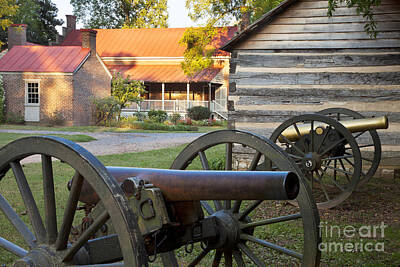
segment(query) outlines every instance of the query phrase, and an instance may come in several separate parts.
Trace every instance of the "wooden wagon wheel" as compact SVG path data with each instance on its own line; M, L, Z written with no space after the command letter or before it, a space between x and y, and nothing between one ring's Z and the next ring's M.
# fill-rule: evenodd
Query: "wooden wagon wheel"
M27 137L15 141L7 145L0 150L0 168L2 189L0 197L0 208L4 214L1 227L0 247L15 255L14 266L67 266L71 265L102 266L101 262L94 260L92 256L86 249L90 248L106 255L110 253L110 249L105 246L104 240L94 239L89 240L93 234L110 219L115 227L118 236L116 244L120 246L119 259L107 259L108 264L103 266L147 266L147 257L143 241L137 226L136 220L121 189L98 159L82 147L70 141L61 138L51 137ZM82 184L84 181L88 182L100 197L105 210L79 238L74 243L69 241ZM30 166L22 167L21 161L32 155L40 155L42 172L38 173L36 169ZM71 177L60 177L57 171L61 168L68 171L74 177L71 191L68 192L66 184ZM8 221L8 231L19 235L20 240L11 240L15 234L4 235L7 225L4 221ZM5 185L16 183L12 193L4 190ZM24 203L24 207L14 207L17 198ZM62 191L67 191L69 196L64 201ZM26 209L26 216L21 215L21 209ZM52 161L57 159L66 164ZM61 178L65 179L59 187ZM121 263L121 251L124 261Z
M271 135L271 140L283 148L295 161L303 172L310 183L318 208L325 209L334 207L342 202L349 197L356 187L360 178L362 166L361 155L358 145L353 136L342 124L331 118L322 115L314 114L307 114L294 117L282 123Z
M231 212L236 217L239 230L238 237L235 244L224 249L212 250L207 249L201 250L188 266L221 266L223 261L226 266L232 266L235 261L238 267L247 266L264 266L268 264L280 262L284 265L291 266L295 264L303 266L318 266L320 257L318 246L320 239L318 232L319 218L318 212L306 182L301 177L300 186L300 192L297 198L298 207L292 207L283 201L243 201L235 200L222 202L217 200L211 202L201 201L205 213L210 215L216 212ZM301 172L294 162L280 149L276 145L264 138L247 132L239 131L221 130L204 135L188 145L177 157L170 168L175 169L194 169L197 160L201 169L207 170L214 164L221 165L224 170L233 170L233 152L237 147L246 149L246 155L250 157L250 163L247 170L255 171L262 168L269 159L279 170L292 171L301 176ZM274 235L273 230L285 228L288 235ZM285 214L276 214L275 209L282 209L279 213L288 212ZM216 162L212 162L212 158L217 159ZM295 232L296 238L292 239Z
M379 165L381 158L381 144L379 136L376 130L371 130L367 131L353 133L353 136L357 142L361 153L361 155L363 170L367 170L361 172L360 180L358 186L361 186L365 184L372 178L376 171ZM319 111L318 114L325 115L337 120L337 121L341 121L355 119L361 119L366 118L359 113L349 109L341 108L330 108Z

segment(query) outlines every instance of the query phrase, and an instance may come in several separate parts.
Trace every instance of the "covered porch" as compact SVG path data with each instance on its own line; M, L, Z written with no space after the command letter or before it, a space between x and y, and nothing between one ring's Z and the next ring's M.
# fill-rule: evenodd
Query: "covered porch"
M153 109L158 110L164 110L169 113L178 113L185 114L188 108L195 106L201 106L208 107L213 113L217 109L222 111L226 111L226 105L227 95L226 88L222 87L223 81L223 76L221 68L209 68L204 70L189 78L184 74L179 64L175 65L141 65L127 66L123 65L113 66L109 66L109 68L131 78L131 79L144 81L146 88L146 93L143 100L139 103L133 103L122 111L126 114L137 112L146 112Z
M186 113L186 110L194 106L203 106L211 109L211 104L215 99L215 93L220 85L211 83L145 83L147 93L144 97L144 100L139 103L132 103L127 109L134 111L148 111L154 109L164 110L173 113Z

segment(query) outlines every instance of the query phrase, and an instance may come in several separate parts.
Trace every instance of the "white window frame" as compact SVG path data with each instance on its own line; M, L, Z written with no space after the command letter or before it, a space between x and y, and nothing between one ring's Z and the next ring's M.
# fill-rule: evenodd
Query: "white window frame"
M25 83L25 106L40 106L40 94L41 88L40 79L24 79ZM38 85L38 103L28 103L28 84L30 83L37 83Z

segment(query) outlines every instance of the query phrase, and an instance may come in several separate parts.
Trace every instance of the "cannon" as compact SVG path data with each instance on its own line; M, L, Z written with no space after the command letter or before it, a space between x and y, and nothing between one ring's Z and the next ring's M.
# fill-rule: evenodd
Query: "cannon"
M337 206L350 196L357 187L366 183L375 173L379 165L381 154L381 144L376 129L388 129L388 121L387 116L367 118L354 111L341 108L330 108L314 114L307 114L293 117L282 123L272 134L270 139L286 151L295 161L303 172L310 185L317 203L318 208L325 209Z
M22 138L0 148L0 208L3 215L0 219L0 263L11 263L15 266L160 266L168 267L189 266L265 266L278 263L284 265L319 266L320 252L317 247L321 241L318 233L319 215L308 185L299 168L291 158L271 141L257 135L241 131L224 130L206 134L187 145L172 163L170 170L146 169L127 167L106 167L95 157L79 145L61 138L47 136ZM253 151L248 170L233 171L233 149L236 145ZM30 164L23 164L32 155L41 162ZM284 204L287 199L297 202L297 207ZM270 163L274 166L274 171L265 170L265 166Z

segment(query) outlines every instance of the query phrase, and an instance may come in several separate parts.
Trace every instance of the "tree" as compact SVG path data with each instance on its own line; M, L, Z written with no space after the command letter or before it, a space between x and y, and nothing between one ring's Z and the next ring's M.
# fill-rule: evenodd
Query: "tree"
M50 1L52 0L35 0L35 2L38 7L38 12L29 25L28 23L27 35L27 39L31 42L40 44L47 45L52 41L55 41L58 33L55 26L59 26L63 25L63 20L57 19L58 9L55 4Z
M16 0L0 0L0 20L1 30L4 31L7 27L13 23L11 17L15 15L16 14L18 10L18 6L15 1ZM0 40L0 46L4 44L4 40Z
M189 11L189 16L194 22L205 21L205 27L188 29L180 40L181 44L186 45L186 49L184 53L184 61L181 65L183 70L188 77L192 76L197 72L208 67L212 66L213 62L211 58L213 54L214 50L210 49L210 43L216 35L218 31L215 30L214 26L221 26L229 24L233 21L239 22L244 21L253 22L278 5L282 0L234 0L230 1L224 0L186 0L186 6ZM348 8L356 7L357 13L366 18L365 31L372 37L376 37L376 24L373 18L372 7L380 4L381 0L328 0L328 10L327 15L331 16L340 3L345 3Z
M129 102L138 102L142 100L145 92L145 87L143 83L144 82L132 80L129 77L125 78L119 73L116 73L112 79L111 92L112 96L117 100L119 104L121 109L125 108Z
M189 28L184 34L179 43L186 45L186 49L184 53L184 61L181 65L184 72L187 76L191 77L197 72L209 67L213 65L212 55L214 54L215 48L212 43L217 34L225 29L217 29L216 27L228 24L232 21L239 21L246 19L251 23L279 4L282 0L234 0L230 1L222 0L186 0L186 6L189 11L189 16L194 22L205 21L205 26L198 28Z
M24 24L28 24L27 33L27 41L43 45L49 45L50 42L56 40L57 32L56 27L63 24L62 20L57 19L57 14L58 10L56 6L49 0L17 0L16 3L18 7L17 12L13 15L9 16L9 19L13 21L13 23ZM0 33L0 40L3 42L7 42L7 33L4 28Z
M210 26L205 26L207 27L195 28L191 27L185 31L180 43L187 46L187 47L184 53L184 61L180 64L185 74L189 77L193 76L197 72L209 67L213 64L212 56L216 48L210 45L210 44L218 32L217 28Z
M154 28L161 27L167 27L167 21L168 17L167 10L167 0L71 0L74 12L78 19L83 22L85 27L90 28L140 28L149 27Z

